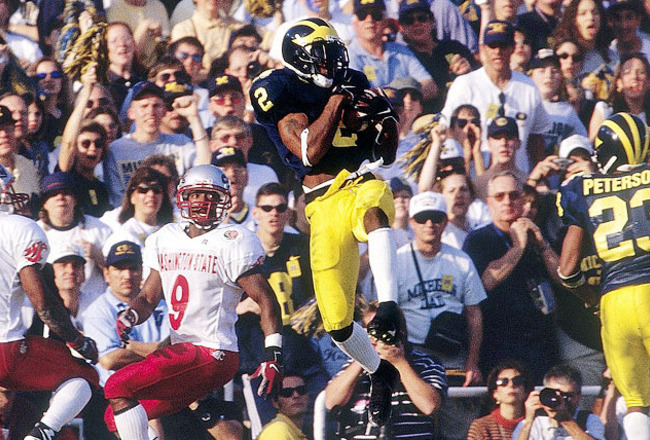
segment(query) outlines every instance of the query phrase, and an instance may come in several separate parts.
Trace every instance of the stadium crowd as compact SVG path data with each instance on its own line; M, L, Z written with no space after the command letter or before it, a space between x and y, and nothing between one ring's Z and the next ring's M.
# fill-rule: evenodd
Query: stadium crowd
M97 362L47 389L0 377L0 439L76 439L65 417L47 408L64 404L62 387L75 379L84 382L83 434L87 440L105 440L136 431L122 415L136 407L118 402L125 375L110 377L170 347L185 312L187 284L174 284L170 300L154 304L142 320L136 312L123 334L114 325L142 290L151 293L160 273L176 269L217 274L217 257L186 261L181 254L161 253L165 243L157 232L174 223L194 225L197 238L218 225L237 225L252 234L254 251L266 256L260 270L279 304L278 333L269 330L275 308L237 250L223 252L228 264L228 289L243 296L236 306L235 338L224 335L240 354L231 397L209 387L182 410L149 419L149 439L313 439L314 401L325 390L326 436L333 439L650 439L650 350L633 351L610 323L624 319L611 299L601 311L600 296L611 298L622 288L649 286L640 274L631 283L602 278L604 262L631 262L627 271L650 276L650 264L637 255L647 255L648 207L635 195L628 204L644 211L621 222L619 202L593 202L586 216L602 228L582 242L578 198L563 189L585 175L617 171L598 157L598 149L623 143L631 167L647 163L650 101L650 0L0 0L0 177L5 205L10 186L21 199L0 231L11 236L10 220L28 216L37 223L46 246L26 262L9 265L2 255L2 289L13 292L21 282L28 295L22 304L9 303L10 293L1 292L0 345L32 335L66 342L74 355ZM218 187L229 193L214 224L193 223L191 203L179 190L194 172L227 177ZM57 292L77 331L47 317L20 267L39 264L44 291ZM260 364L268 366L269 338L281 332L284 378L268 400L257 394ZM391 416L367 410L380 374L390 383ZM325 305L333 288L327 281L339 269L348 295L345 311ZM640 180L596 181L593 194L615 194L649 182ZM485 400L448 398L448 387L487 386ZM395 332L377 332L376 323L394 300ZM362 145L373 145L372 163L351 160L345 153ZM650 331L650 310L641 303L639 329ZM602 386L598 399L581 395L582 385ZM331 194L335 184L355 195L354 202ZM391 116L368 122L364 117L375 110ZM18 246L0 243L0 252L17 253ZM355 336L367 326L371 345ZM350 217L349 229L322 226L341 224ZM344 107L360 99L367 107ZM17 319L28 331L18 335ZM229 241L242 232L223 233Z

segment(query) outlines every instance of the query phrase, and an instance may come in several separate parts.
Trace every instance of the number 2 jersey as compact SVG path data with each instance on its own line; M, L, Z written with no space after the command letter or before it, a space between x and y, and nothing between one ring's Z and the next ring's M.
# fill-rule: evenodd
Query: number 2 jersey
M257 121L266 129L270 138L274 143L284 163L294 170L300 180L307 174L325 174L336 175L340 170L356 171L365 159L373 161L372 148L377 133L370 128L361 133L350 130L340 123L332 143L333 146L318 163L312 167L304 166L301 158L294 155L284 144L278 130L278 122L291 113L302 113L307 115L310 124L320 117L332 93L330 89L321 88L301 78L288 68L266 71L258 77L252 85L250 95ZM370 88L369 82L363 73L348 68L346 83L360 90Z
M558 195L557 204L559 214L566 224L580 226L591 239L598 255L603 262L601 286L601 294L626 286L650 283L650 219L648 215L650 211L650 167L645 165L631 171L613 175L598 174L577 176L563 184Z
M210 348L238 352L238 346L234 327L237 317L235 309L241 298L243 291L236 281L240 276L263 262L264 251L256 235L240 225L223 224L206 233L191 239L185 231L186 223L173 223L165 226L147 238L143 258L144 263L160 273L165 301L167 302L171 341L177 343L187 342Z

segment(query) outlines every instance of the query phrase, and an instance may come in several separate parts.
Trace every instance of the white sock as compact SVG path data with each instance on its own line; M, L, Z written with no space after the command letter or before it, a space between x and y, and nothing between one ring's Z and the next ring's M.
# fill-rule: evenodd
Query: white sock
M124 440L149 440L148 430L149 426L147 422L147 415L145 410L139 403L138 405L114 416L116 427L121 439Z
M149 426L148 427L148 440L158 440L159 438L157 433L153 427Z
M40 421L54 430L58 432L63 426L74 418L80 413L91 398L92 392L90 385L85 379L79 378L68 379L55 390L50 402L49 407L43 416Z
M353 330L351 335L347 340L340 342L332 339L335 343L343 352L356 361L367 371L371 373L375 372L379 366L380 360L379 356L371 343L367 333L360 325L353 321Z
M628 440L650 440L650 418L645 414L641 412L630 412L623 417L623 425L625 433Z
M397 302L397 283L393 273L397 264L397 255L396 244L393 232L391 228L379 228L367 234L368 236L368 248L369 264L374 278L377 294L378 302L392 301Z

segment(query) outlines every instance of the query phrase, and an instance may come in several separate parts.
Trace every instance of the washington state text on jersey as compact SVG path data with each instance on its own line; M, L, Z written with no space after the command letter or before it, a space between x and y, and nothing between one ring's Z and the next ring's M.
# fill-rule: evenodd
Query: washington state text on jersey
M172 253L162 253L158 255L159 266L161 271L189 271L217 274L217 266L218 256L211 254L198 254L186 252L176 252Z

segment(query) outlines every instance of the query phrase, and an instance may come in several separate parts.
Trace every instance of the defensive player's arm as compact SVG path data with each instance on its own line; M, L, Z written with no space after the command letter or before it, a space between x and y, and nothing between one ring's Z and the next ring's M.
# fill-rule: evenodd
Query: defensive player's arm
M581 274L580 268L580 264L582 253L582 246L584 235L584 230L580 227L576 225L570 225L563 241L561 253L559 261L558 276L565 279L574 275ZM599 302L599 294L586 282L581 285L570 289L577 295L582 298L585 303L591 306L596 306ZM562 283L566 286L570 288L566 283Z
M280 333L282 327L280 306L277 300L276 296L268 282L257 266L241 275L237 280L240 287L259 305L261 310L260 315L261 327L266 337L275 333Z
M341 94L333 94L328 101L320 116L310 124L307 115L303 113L291 113L282 118L278 123L278 130L284 144L292 153L306 164L316 165L330 149L345 105L348 98ZM302 145L305 135L306 141L305 157L304 158ZM306 135L303 132L307 130Z
M61 298L45 286L41 273L37 265L30 265L22 268L19 272L20 281L27 296L39 317L52 331L67 342L78 343L83 337L81 333L76 329L70 319L69 313L66 309Z
M163 296L161 278L159 273L156 269L151 269L150 273L138 295L129 303L129 307L137 312L138 320L134 325L142 323L146 321L159 303Z

